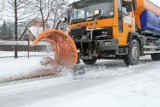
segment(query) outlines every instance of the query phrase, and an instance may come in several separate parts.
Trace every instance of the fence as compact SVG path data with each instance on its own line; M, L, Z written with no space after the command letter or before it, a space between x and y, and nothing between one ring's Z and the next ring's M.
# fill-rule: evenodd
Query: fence
M15 51L15 46L17 46L17 49L18 57L34 57L49 56L53 55L53 52L50 46L51 45L49 45L45 42L43 42L43 41L38 44L37 46L31 47L30 44L32 44L32 41L0 41L0 58L5 58L14 57L15 53L14 55Z

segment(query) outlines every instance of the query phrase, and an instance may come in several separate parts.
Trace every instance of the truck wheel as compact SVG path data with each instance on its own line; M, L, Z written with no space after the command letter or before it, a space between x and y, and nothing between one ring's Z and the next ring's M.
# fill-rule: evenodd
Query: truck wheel
M153 61L159 61L160 59L160 53L154 53L156 54L152 54L151 57Z
M126 55L123 57L124 61L127 66L131 65L132 66L138 64L140 55L140 47L138 41L135 39L133 39L129 48L129 50L128 55Z
M89 59L85 60L87 59L82 59L83 62L87 65L94 65L96 63L97 59L95 58L91 59Z

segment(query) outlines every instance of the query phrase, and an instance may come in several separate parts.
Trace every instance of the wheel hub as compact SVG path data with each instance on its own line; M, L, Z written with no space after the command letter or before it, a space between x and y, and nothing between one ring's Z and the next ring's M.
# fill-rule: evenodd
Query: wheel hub
M131 54L132 52L132 56L134 60L137 60L139 55L138 50L139 49L135 46L133 46L132 50Z

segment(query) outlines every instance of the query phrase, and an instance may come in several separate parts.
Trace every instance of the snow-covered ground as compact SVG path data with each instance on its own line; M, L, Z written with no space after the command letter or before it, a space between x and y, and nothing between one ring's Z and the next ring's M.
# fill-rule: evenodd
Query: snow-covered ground
M1 84L0 89L0 107L59 107L160 107L160 66L160 62L153 62L149 57L145 57L141 59L141 60L139 65L131 67L126 67L122 61L99 61L96 65L92 66L85 66L89 70L85 75L76 77L72 77L70 73L64 77L45 79L33 81L28 81L20 83L20 82L7 85ZM11 68L11 72L16 70L20 71L28 65L28 70L31 71L39 67L38 60L33 59L24 63L27 63L19 68ZM34 62L32 66L27 64L32 62ZM12 64L13 63L9 63L8 66ZM4 59L4 63L7 63Z
M32 78L37 77L44 76L52 74L53 74L55 73L50 70L47 70L51 68L43 66L42 66L40 62L44 59L41 57L38 58L20 58L16 59L10 58L0 58L0 83L3 82L16 80Z

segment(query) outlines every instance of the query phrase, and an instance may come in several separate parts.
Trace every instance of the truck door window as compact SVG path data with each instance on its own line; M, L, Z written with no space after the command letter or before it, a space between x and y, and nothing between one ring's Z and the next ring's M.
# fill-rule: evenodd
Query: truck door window
M126 1L122 1L122 12L123 16L129 16L133 17L133 11L131 12L127 12L127 10L128 2Z
M80 10L76 9L74 11L75 16L72 18L75 18L80 19L85 18L85 10L79 9Z

